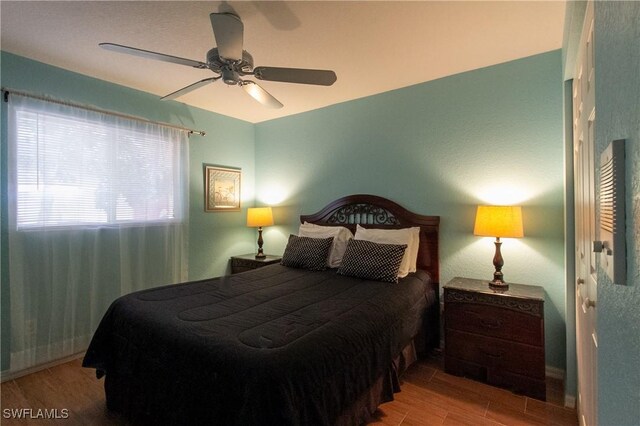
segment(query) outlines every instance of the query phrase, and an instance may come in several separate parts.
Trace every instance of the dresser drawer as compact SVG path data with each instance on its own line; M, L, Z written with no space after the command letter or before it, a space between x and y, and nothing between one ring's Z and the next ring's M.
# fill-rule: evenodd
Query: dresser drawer
M471 362L448 356L445 359L445 368L448 373L471 378L486 383L508 389L516 393L526 395L541 400L546 400L546 385L545 380L538 379L513 373L496 368L491 368Z
M511 309L475 303L451 303L449 300L445 307L445 328L452 329L494 337L537 346L544 346L543 317Z
M470 333L454 330L447 328L445 332L446 345L445 349L446 357L453 357L487 367L489 369L501 370L541 380L545 380L545 356L543 347L532 346Z

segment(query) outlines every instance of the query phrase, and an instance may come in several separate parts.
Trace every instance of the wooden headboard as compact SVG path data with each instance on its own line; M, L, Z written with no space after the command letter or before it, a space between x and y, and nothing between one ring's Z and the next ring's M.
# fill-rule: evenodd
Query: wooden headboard
M398 204L385 198L373 195L358 194L343 197L332 202L315 214L299 216L301 223L306 222L322 225L338 225L348 227L354 234L358 223L365 228L394 229L412 227L420 227L420 246L417 261L417 268L425 270L430 274L433 283L437 287L439 283L439 269L438 238L440 217L420 215L409 211Z

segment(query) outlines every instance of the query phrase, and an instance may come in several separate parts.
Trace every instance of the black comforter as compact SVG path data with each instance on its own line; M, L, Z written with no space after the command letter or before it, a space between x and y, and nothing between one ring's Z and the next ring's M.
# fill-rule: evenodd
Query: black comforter
M379 378L388 371L392 359L420 328L424 310L429 302L428 276L420 271L392 284L339 276L332 270L313 272L274 265L236 275L163 287L134 293L120 298L109 308L94 336L82 366L96 368L99 376L105 375L107 407L138 423L189 424L329 425Z

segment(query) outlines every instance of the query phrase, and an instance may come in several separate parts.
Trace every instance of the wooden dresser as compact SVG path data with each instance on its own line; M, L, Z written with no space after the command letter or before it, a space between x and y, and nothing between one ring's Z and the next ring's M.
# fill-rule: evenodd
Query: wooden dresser
M542 287L509 283L509 289L503 293L488 287L488 281L456 277L444 286L445 366L445 372L452 374L465 376L541 400L546 400L544 327L544 291Z

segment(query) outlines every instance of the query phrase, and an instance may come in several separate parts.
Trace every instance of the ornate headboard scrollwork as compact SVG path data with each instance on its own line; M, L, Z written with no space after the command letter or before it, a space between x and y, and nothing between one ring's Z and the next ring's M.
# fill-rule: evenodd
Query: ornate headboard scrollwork
M321 225L336 225L345 226L355 233L357 223L367 228L394 229L409 227L420 227L420 245L417 262L417 268L428 271L436 287L439 282L439 257L438 250L439 216L430 216L420 215L409 211L393 201L374 195L359 194L346 196L334 201L315 214L300 216L300 221L313 223Z
M343 206L334 211L330 217L325 222L335 224L359 224L364 225L368 224L373 225L399 225L399 222L391 212L381 207L363 203L358 204L351 204Z

